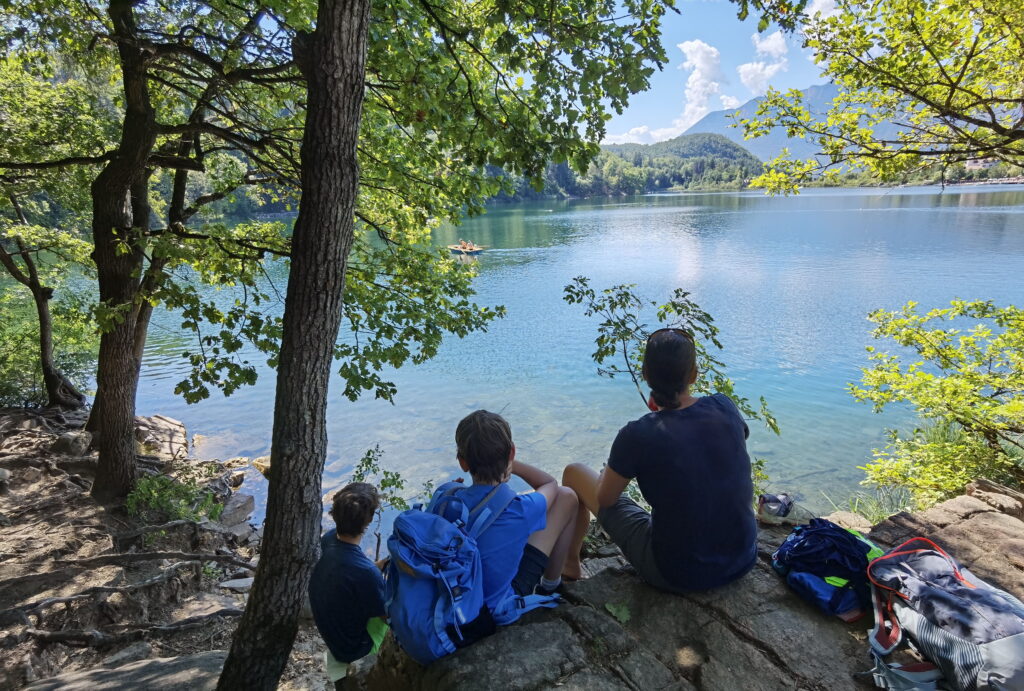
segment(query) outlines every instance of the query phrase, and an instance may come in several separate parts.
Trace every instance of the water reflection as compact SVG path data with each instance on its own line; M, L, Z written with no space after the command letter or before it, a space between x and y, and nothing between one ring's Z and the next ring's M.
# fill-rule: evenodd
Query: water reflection
M507 306L508 316L482 333L447 341L434 361L390 373L400 390L395 405L369 399L349 404L335 381L330 401L330 442L324 489L338 485L365 450L379 442L387 465L404 471L413 486L456 474L453 433L458 419L478 407L504 411L523 458L554 472L570 461L602 462L618 427L645 412L628 383L598 379L591 361L596 322L562 301L562 288L576 275L589 275L595 287L635 282L650 299L665 300L676 286L688 290L721 326L725 360L743 395L767 397L784 430L781 439L755 427L749 440L752 452L768 459L768 471L779 487L802 493L812 506L828 508L823 491L840 497L856 489L871 448L884 443L884 428L910 422L910 412L895 410L882 417L853 402L845 388L858 377L870 337L865 315L876 308L895 309L909 300L936 306L956 297L993 299L1001 303L1024 303L1024 284L1016 280L1024 255L1024 189L984 188L881 190L810 190L795 198L766 198L758 193L657 195L618 200L554 201L498 206L458 227L439 229L434 241L440 248L463 238L488 247L475 261L479 303ZM262 366L257 385L189 407L171 393L186 364L178 356L192 340L175 315L158 314L145 361L139 400L140 414L162 413L183 419L192 431L206 435L204 454L222 456L266 454L272 421L273 372ZM285 284L285 266L272 264L268 273L280 291ZM230 290L211 296L218 301L235 299Z

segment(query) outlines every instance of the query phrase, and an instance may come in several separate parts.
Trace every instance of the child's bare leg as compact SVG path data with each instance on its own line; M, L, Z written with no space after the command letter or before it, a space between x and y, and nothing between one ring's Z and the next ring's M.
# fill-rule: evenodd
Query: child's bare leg
M577 515L578 500L574 492L567 487L559 487L555 498L547 512L545 529L532 534L527 542L545 553L549 558L544 574L545 578L553 581L560 578L573 535L573 522Z
M564 487L559 487L560 494L571 495L571 500L567 498L564 502L568 517L552 549L544 576L549 581L555 581L561 578L567 558L569 554L575 533L575 522L578 515L578 499L572 489Z
M597 513L597 488L600 475L584 464L576 463L568 466L563 470L562 486L574 489L578 498L578 507L574 529L571 540L568 546L568 552L562 574L566 579L579 579L582 575L580 553L591 519L591 512Z

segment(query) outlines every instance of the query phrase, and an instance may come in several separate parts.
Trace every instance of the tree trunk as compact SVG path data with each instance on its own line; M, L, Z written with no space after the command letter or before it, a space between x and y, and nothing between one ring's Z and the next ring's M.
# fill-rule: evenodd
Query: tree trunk
M28 288L32 294L36 309L39 328L40 364L47 396L47 403L49 407L81 408L85 402L85 397L60 371L54 361L52 323L49 302L53 294L53 289L42 285L35 261L31 253L19 236L14 236L18 251L17 255L11 255L0 245L0 262L14 279ZM28 220L21 207L16 196L12 193L9 197L19 222L24 225L29 225ZM20 256L25 270L19 268L14 256Z
M39 325L40 361L44 383L47 392L48 406L52 407L81 408L85 403L85 397L63 374L55 364L53 354L52 320L49 308L49 301L52 296L53 290L36 282L32 289Z
M149 220L147 160L156 141L155 113L149 98L145 56L134 44L136 37L132 0L111 0L108 9L118 41L118 48L125 98L125 112L117 155L105 166L92 185L94 258L97 268L100 301L108 315L101 338L97 379L100 401L93 413L99 428L99 463L91 495L102 501L123 497L134 487L136 477L134 424L135 398L139 375L135 360L135 307L144 257L143 250L144 236Z
M358 188L357 145L362 106L369 0L320 0L315 32L297 37L292 51L307 80L308 102L302 149L302 195L292 240L291 261L277 380L268 503L261 559L246 610L232 643L217 689L274 689L288 659L320 536L321 483L326 451L326 414L327 394L341 314L346 263L353 236L354 205Z

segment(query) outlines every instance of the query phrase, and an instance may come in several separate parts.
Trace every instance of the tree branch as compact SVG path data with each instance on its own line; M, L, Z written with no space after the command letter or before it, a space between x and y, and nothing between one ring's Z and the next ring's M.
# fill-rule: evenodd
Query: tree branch
M70 157L48 161L28 162L0 161L0 169L27 170L37 170L66 167L73 165L87 165L103 163L109 161L115 157L117 153L116 151L110 151L103 154L92 156L82 156Z

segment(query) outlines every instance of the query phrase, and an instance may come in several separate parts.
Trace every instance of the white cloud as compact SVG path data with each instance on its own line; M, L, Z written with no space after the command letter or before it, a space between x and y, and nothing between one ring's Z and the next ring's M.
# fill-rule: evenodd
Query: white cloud
M678 136L688 129L712 110L711 99L717 96L724 107L731 108L740 104L739 100L732 97L721 94L721 86L726 80L721 68L721 55L717 48L700 40L691 40L678 44L678 48L684 55L685 59L679 68L690 71L685 87L683 112L666 127L654 129L644 126L634 128L623 134L605 136L604 143L615 143L636 142L645 143L661 141Z
M758 32L750 36L757 55L770 59L753 61L740 65L737 69L741 82L755 95L760 95L765 93L769 84L769 80L781 71L786 71L788 67L786 56L788 52L788 47L785 36L780 30L762 37ZM832 0L814 0L819 2Z
M725 95L721 95L720 98L723 108L731 110L739 107L742 103L738 98L731 96Z
M787 69L788 62L784 59L775 63L767 63L763 61L759 61L742 64L737 69L741 81L754 95L760 95L766 92L770 79L778 73Z
M721 57L718 49L700 40L692 40L678 44L686 59L679 68L691 71L686 83L684 109L680 116L673 121L672 126L652 131L653 140L657 141L677 136L690 127L711 111L709 101L712 97L720 94L721 86L724 76L721 70Z
M809 17L813 17L820 12L822 18L826 18L838 15L840 11L836 4L835 0L811 0L805 11Z
M757 54L778 60L784 57L788 52L788 46L784 35L780 30L762 37L760 34L754 33L751 38ZM815 0L815 2L821 2L824 0Z
M648 127L644 126L635 127L623 134L615 135L609 135L604 138L602 143L607 144L640 143L645 143L651 140L649 136L650 131Z

